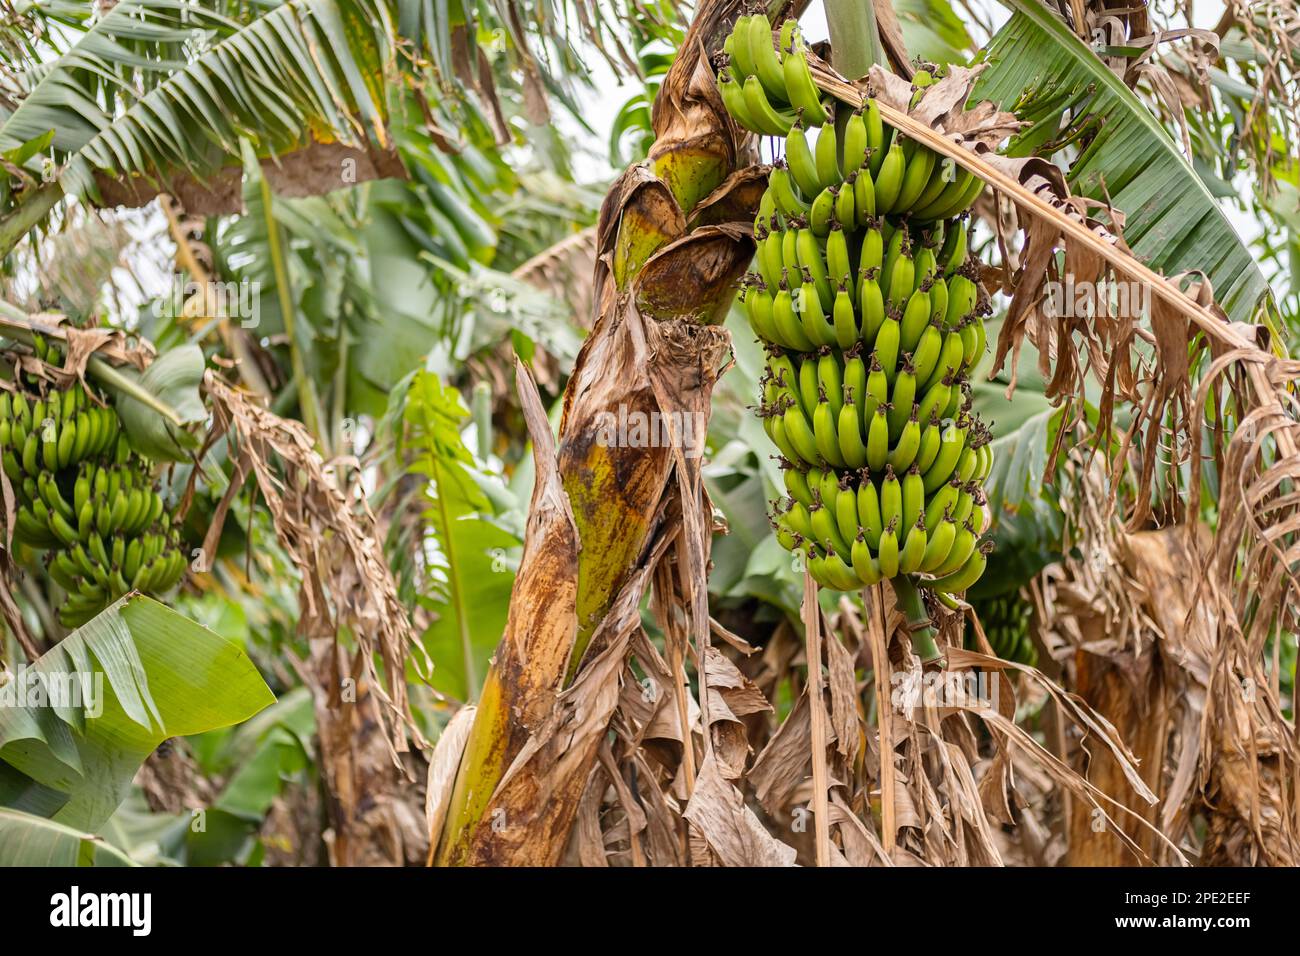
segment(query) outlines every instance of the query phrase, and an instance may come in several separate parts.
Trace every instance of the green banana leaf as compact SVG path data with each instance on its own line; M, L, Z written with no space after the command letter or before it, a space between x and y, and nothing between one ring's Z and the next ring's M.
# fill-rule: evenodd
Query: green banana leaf
M419 599L436 616L421 638L435 665L430 682L435 689L464 701L473 699L505 627L517 564L512 556L522 542L497 519L491 497L481 487L486 479L460 436L469 414L455 388L443 386L434 372L420 372L412 379L403 410L406 450L411 460L411 469L427 480L424 506L425 524L433 536L422 543L427 565Z
M96 830L121 803L140 764L166 738L196 734L244 721L274 701L274 696L242 649L154 600L138 595L122 599L54 647L0 692L10 706L0 707L0 767L8 767L0 782L0 794L41 806L58 822L79 829ZM39 699L27 693L38 675L53 689L75 680L82 692Z
M1053 151L1043 145L1058 138L1064 112L1071 108L1076 123L1092 123L1093 137L1088 147L1070 164L1068 178L1073 191L1098 200L1108 194L1114 206L1125 213L1124 238L1137 257L1158 272L1171 276L1189 270L1202 270L1212 283L1216 299L1234 322L1249 322L1268 291L1267 281L1207 185L1188 162L1175 141L1138 97L1055 15L1037 0L1000 0L1015 13L991 41L984 55L989 65L976 84L971 101L988 99L1034 124L1010 143L1011 155Z
M264 853L260 832L272 803L292 784L306 782L316 722L310 690L300 686L285 693L279 700L241 724L188 738L187 742L203 776L225 781L222 791L196 816L192 808L177 813L153 812L136 788L98 832L103 838L140 864L186 866L255 865Z
M914 56L940 64L964 63L969 54L972 41L965 25L951 3L934 0L894 0L894 8L907 50Z
M119 373L133 380L143 389L173 411L184 426L205 422L208 414L199 392L206 365L202 349L198 345L190 344L174 348L164 353L139 376L129 369L118 369ZM159 413L128 393L108 386L115 396L115 406L130 444L135 451L154 461L187 461L200 442L191 432L170 422Z
M84 833L53 821L19 811L0 807L0 866L37 867L136 866L126 854L91 834Z
M972 378L973 410L992 429L994 464L984 484L992 514L992 531L995 548L983 577L967 594L973 599L1016 591L1048 564L1060 558L1062 515L1045 484L1049 452L1061 420L1062 411L1051 404L1045 394L1045 382L1038 369L1038 352L1027 339L1021 347L1016 391L1008 399L1006 389L1009 373L1005 368L995 382L987 379L991 359L987 355ZM997 341L1002 319L987 322L988 341Z

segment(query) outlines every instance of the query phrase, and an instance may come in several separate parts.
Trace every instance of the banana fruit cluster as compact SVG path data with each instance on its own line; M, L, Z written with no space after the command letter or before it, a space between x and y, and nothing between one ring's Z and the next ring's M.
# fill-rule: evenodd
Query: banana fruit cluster
M15 494L14 542L36 552L45 552L45 571L68 595L59 612L60 623L69 628L80 626L131 590L159 594L177 585L186 568L186 559L170 517L150 475L148 463L132 452L114 409L99 403L79 386L59 392L36 393L0 391L0 462ZM58 349L38 338L36 351L44 360L56 362Z
M822 126L829 117L807 61L806 48L794 19L785 20L775 46L772 25L764 14L740 17L722 46L729 63L718 76L719 90L728 112L743 127L761 135L784 135L800 114L808 126Z
M742 282L742 305L768 356L758 414L782 457L787 497L775 503L774 526L782 546L804 554L813 577L824 587L850 591L904 574L940 595L963 592L982 575L992 543L983 537L990 521L982 483L992 468L991 434L972 412L968 376L987 348L983 318L990 310L978 282L978 263L970 254L965 212L984 184L885 124L874 99L835 124L832 110L799 82L777 89L776 76L799 78L808 68L798 30L787 20L777 38L762 14L740 20L724 48L730 58L718 80L724 103L739 124L764 135L784 136L784 158L773 165L754 225L756 252L753 269ZM932 74L918 73L914 96L933 81ZM820 126L814 143L807 133Z
M988 641L997 656L1012 662L1035 666L1038 659L1037 650L1030 635L1030 623L1033 607L1015 592L975 603L975 609ZM967 646L977 650L973 627L968 624Z

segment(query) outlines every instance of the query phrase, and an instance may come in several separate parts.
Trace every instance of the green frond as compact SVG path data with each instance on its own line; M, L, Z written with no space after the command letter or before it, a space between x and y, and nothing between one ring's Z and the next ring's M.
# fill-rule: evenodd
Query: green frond
M1002 0L1015 14L993 39L986 54L990 65L976 86L973 99L989 99L1034 124L1012 144L1020 154L1057 151L1052 143L1087 124L1089 143L1068 167L1072 191L1100 200L1108 197L1113 206L1125 213L1123 236L1133 252L1153 269L1169 276L1196 269L1208 276L1217 300L1233 321L1250 322L1261 300L1268 294L1268 284L1245 243L1238 236L1214 195L1146 105L1056 16L1036 0ZM1069 131L1062 128L1063 117L1069 116Z

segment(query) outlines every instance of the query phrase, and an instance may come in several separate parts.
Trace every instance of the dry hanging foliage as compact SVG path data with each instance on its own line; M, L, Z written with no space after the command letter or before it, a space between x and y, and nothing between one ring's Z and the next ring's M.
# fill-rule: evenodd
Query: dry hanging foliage
M1071 462L1069 489L1074 502L1072 542L1081 555L1045 572L1039 584L1044 643L1063 667L1069 684L1115 721L1142 758L1144 779L1161 798L1147 818L1179 845L1195 845L1193 822L1198 815L1207 821L1200 862L1221 865L1295 865L1300 841L1293 811L1295 744L1278 709L1276 684L1265 674L1263 646L1252 656L1233 640L1219 609L1199 599L1200 582L1184 572L1208 548L1213 535L1203 526L1177 524L1160 530L1123 531L1109 508L1104 478L1097 466L1085 467ZM1125 863L1114 841L1090 832L1088 821L1078 814L1071 822L1070 864ZM1092 771L1104 780L1113 776L1107 762L1091 756Z
M846 595L833 616L818 614L822 667L807 658L802 636L780 625L759 657L745 642L711 621L723 644L709 647L703 680L709 697L704 708L672 662L692 647L667 627L663 654L642 630L636 630L611 726L617 737L590 775L565 860L585 866L700 865L785 865L823 861L828 865L1001 865L1008 851L1002 826L1026 823L1017 779L1035 778L1041 791L1069 792L1104 831L1116 833L1129 859L1151 860L1154 847L1168 860L1182 862L1181 853L1136 811L1047 751L1014 721L1018 696L1034 690L1053 702L1058 718L1121 771L1119 782L1139 807L1156 801L1143 783L1136 760L1112 724L1037 671L949 645L952 681L974 688L976 668L984 672L984 697L945 694L941 705L926 681L900 614L874 589L868 593L866 614ZM786 681L800 689L788 717L773 727L770 702ZM940 633L947 640L959 633L960 619L951 614ZM825 802L818 800L817 753L825 769ZM803 677L823 672L821 694ZM813 744L818 707L824 732L819 745ZM656 595L671 593L672 582L656 579ZM816 804L823 802L826 827L817 827ZM1032 822L1039 833L1051 823Z
M422 861L428 846L410 771L401 760L410 740L425 745L410 717L405 679L408 660L423 674L432 666L413 633L375 529L375 520L359 487L340 488L339 470L353 463L339 461L326 466L302 424L281 419L209 371L203 384L213 411L213 424L203 451L225 436L234 476L215 511L203 552L214 555L229 507L250 476L255 478L280 542L301 575L298 631L309 643L311 659L298 669L313 692L322 763L330 793L332 832L326 836L335 865L401 864ZM186 508L200 469L195 469L181 512ZM341 636L352 639L354 649L342 647Z

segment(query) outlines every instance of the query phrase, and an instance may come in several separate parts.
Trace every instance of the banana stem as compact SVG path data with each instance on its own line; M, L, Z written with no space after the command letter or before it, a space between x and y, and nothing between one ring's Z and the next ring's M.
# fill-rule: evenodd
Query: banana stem
M910 576L900 575L891 581L897 600L897 608L904 616L907 623L913 648L924 664L940 660L943 656L935 640L937 631L933 626L918 589Z
M310 435L324 448L327 441L321 430L322 412L313 380L309 377L296 327L297 315L290 285L291 281L283 252L279 223L274 214L272 190L264 175L259 181L269 253L287 342L289 347L291 366L297 386L301 418Z
M832 49L833 65L838 72L847 77L857 77L866 75L874 63L885 64L885 59L879 43L879 32L873 4L846 0L826 0L825 11Z

